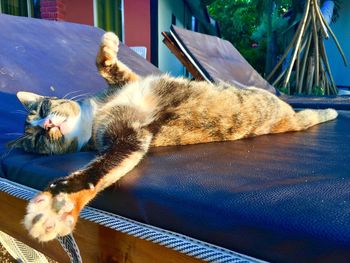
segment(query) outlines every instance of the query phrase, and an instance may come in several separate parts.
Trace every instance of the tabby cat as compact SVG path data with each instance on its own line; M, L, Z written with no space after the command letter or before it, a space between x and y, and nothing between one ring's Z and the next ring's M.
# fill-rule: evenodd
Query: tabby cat
M304 130L319 123L337 118L337 113L334 109L318 110L304 110L297 113L287 104L272 94L262 89L252 87L240 89L225 83L213 84L205 82L190 81L183 78L174 78L167 75L140 77L116 58L119 41L114 33L106 33L102 39L96 61L99 71L109 84L108 90L101 94L79 101L46 97L26 92L19 92L17 96L29 113L26 120L24 135L13 143L12 147L22 148L26 151L44 154L60 154L79 151L85 148L98 150L98 156L83 168L66 177L56 180L44 191L30 201L24 223L31 236L41 241L51 240L58 236L63 236L72 232L83 207L95 197L97 193L114 183L137 165L151 146L181 145L238 139L265 134Z

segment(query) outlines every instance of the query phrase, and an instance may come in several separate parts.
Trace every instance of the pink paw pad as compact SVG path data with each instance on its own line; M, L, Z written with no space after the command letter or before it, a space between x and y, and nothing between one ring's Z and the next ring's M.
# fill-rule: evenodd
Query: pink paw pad
M76 220L71 213L75 206L74 202L70 199L68 194L62 193L54 197L50 193L46 192L39 195L30 201L27 209L27 213L24 219L24 224L30 235L40 241L48 241L60 236L66 235L72 232L74 228Z

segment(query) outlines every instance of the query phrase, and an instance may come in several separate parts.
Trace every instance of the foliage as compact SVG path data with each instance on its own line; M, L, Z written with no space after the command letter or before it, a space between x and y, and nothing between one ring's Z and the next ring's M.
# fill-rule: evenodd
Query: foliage
M264 74L265 66L267 41L266 43L266 26L267 16L264 15L266 6L270 0L217 0L207 7L208 8L210 15L219 22L222 36L233 44L255 69L262 74ZM273 2L278 3L274 17L274 25L278 29L286 25L286 22L282 22L282 15L289 9L291 0L279 0Z
M312 89L312 94L316 96L324 96L326 92L325 93L325 88L320 86L314 86Z
M265 40L267 36L267 32L268 22L267 15L264 14L262 19L260 23L260 25L258 25L256 29L250 37L258 42L261 42ZM288 24L288 19L284 18L283 16L279 14L279 13L275 8L275 10L272 15L272 27L273 31L280 32L278 33L284 32L287 30ZM283 47L284 43L283 38L278 38L277 41L278 41L278 45L279 47ZM279 51L283 52L283 49Z
M259 72L263 72L264 68L264 54L263 47L251 48L255 41L251 37L260 22L259 17L256 13L256 5L253 4L254 1L244 0L217 0L208 7L209 12L212 17L219 22L222 35L225 39L231 42L241 53Z
M285 48L294 33L293 30L289 30L287 35L287 27L298 22L304 9L305 0L216 0L208 6L209 13L213 18L219 22L220 27L223 38L231 42L257 71L262 75L266 75L265 68L267 45L269 40L268 35L268 15L267 8L271 2L274 6L274 11L272 15L272 31L277 31L277 56L282 55ZM335 6L333 20L338 18L340 9L341 0L334 0ZM290 10L288 18L282 17ZM321 3L327 0L322 0ZM288 29L294 29L293 27Z

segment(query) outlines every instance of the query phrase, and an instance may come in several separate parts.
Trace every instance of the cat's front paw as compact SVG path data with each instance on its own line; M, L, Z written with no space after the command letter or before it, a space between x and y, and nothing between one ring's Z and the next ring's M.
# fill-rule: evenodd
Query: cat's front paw
M73 197L66 193L61 193L54 196L49 192L43 192L30 201L27 207L27 213L24 219L24 224L30 235L42 242L48 241L60 236L64 236L72 232L75 226L79 213L76 208L77 204Z
M99 64L103 66L110 66L116 63L117 58L116 56L118 52L119 40L118 36L112 32L108 32L103 35L103 36L101 40L99 54L98 52L97 60L98 64Z

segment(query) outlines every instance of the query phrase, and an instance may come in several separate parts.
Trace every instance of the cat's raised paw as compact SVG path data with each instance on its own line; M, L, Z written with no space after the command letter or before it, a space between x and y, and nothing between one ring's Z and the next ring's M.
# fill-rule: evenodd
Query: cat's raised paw
M108 32L103 35L100 46L100 50L98 55L97 58L98 62L105 66L110 66L116 62L116 54L118 53L119 39L117 35L112 32Z
M76 223L78 214L75 210L75 202L65 193L61 193L53 197L51 193L47 192L43 192L31 200L27 207L27 213L24 219L24 224L30 235L38 240L43 242L51 240L59 236L64 236L72 232Z

